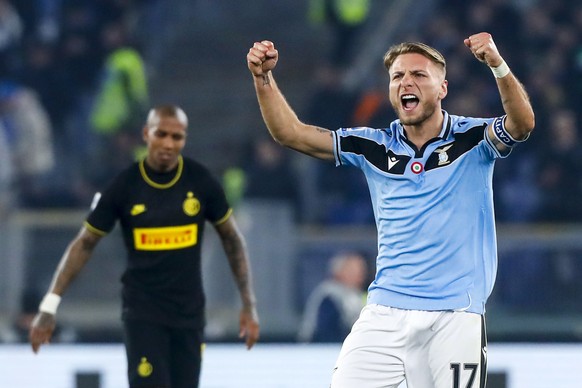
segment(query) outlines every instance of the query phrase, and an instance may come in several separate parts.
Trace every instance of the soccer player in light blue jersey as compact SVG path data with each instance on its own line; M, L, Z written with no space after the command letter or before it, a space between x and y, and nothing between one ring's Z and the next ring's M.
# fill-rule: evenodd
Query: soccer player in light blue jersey
M422 43L401 43L390 48L383 59L389 75L389 99L399 118L384 128L344 128L334 131L301 122L277 86L273 74L279 53L271 41L256 42L249 51L247 59L263 118L273 138L282 145L314 157L360 168L368 182L378 232L377 272L369 290L368 302L344 343L335 366L331 388L366 388L397 387L405 380L408 388L484 388L486 372L485 304L494 284L497 262L492 185L493 166L496 159L506 157L516 144L527 139L535 124L534 114L526 92L500 54L490 34L482 31L465 39L464 44L476 58L490 68L498 88L504 111L499 117L475 118L453 115L443 110L440 105L447 94L446 63L440 52Z

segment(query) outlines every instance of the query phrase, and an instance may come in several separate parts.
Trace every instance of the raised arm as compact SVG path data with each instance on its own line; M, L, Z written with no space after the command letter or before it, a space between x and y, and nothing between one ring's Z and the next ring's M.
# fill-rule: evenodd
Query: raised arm
M498 149L504 148L508 144L503 142L503 135L502 131L505 130L514 140L521 141L527 139L535 125L535 117L527 94L523 86L511 71L499 52L492 37L489 33L483 32L471 36L463 41L478 60L488 65L492 70L495 76L501 99L506 116L502 127L498 127L496 137L494 131L494 125L490 125L488 129L489 138L494 141Z
M264 121L272 137L279 143L290 148L314 157L322 159L333 159L333 141L332 132L328 129L306 124L300 121L295 113L288 103L278 87L271 71L275 68L278 58L278 52L271 41L255 42L247 55L248 67L253 76L256 93Z
M45 300L49 297L48 309L46 308L47 304L44 300L39 310L32 323L29 334L29 340L32 346L34 353L37 353L41 345L50 342L54 330L56 325L56 309L59 299L63 294L90 258L95 247L102 237L84 227L70 243L64 253L55 272Z
M245 241L237 225L233 215L231 215L225 222L215 226L220 238L241 297L242 307L239 317L239 337L246 337L246 345L249 350L256 343L259 337L259 320L256 308L256 298L253 289L250 264Z

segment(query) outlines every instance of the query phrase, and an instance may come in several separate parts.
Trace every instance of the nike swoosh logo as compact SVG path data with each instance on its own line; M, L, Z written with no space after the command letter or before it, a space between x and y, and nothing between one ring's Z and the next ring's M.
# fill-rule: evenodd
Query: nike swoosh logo
M134 205L131 211L131 215L134 216L138 215L145 212L146 210L146 209L145 205L141 204L139 205Z

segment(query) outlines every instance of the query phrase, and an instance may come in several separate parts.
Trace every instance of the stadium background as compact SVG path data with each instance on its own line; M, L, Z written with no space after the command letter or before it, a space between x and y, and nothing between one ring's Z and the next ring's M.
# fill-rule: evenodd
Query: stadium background
M88 51L85 59L94 63L93 77L82 91L73 88L59 64L59 37L71 30L98 35L97 26L120 21L129 31L128 37L142 55L148 86L147 103L179 103L190 116L191 131L186 152L208 165L224 181L248 241L252 259L265 344L293 344L303 305L309 292L324 277L326 262L337 249L355 249L366 253L372 267L376 243L367 193L360 177L349 170L339 172L321 162L284 152L287 169L280 171L288 181L296 174L297 196L252 197L240 182L255 169L254 144L264 139L265 132L244 58L254 40L272 39L280 50L277 80L300 117L330 126L373 124L390 120L390 107L380 100L386 83L381 57L391 43L403 40L422 40L440 49L448 59L449 95L443 104L446 110L472 115L496 115L501 111L491 73L468 54L461 41L469 32L491 31L502 54L526 87L536 110L537 127L532 138L496 167L495 182L500 258L498 280L487 310L491 348L515 345L517 360L546 346L560 344L555 354L569 354L558 363L573 370L581 358L577 345L582 337L582 248L581 233L582 157L579 145L582 77L582 9L574 1L514 0L457 1L453 0L394 1L372 0L369 15L362 23L354 47L340 64L330 62L330 49L336 38L329 25L308 19L309 0L209 1L205 0L83 1L0 1L1 11L10 2L19 14L23 28L20 34L10 33L10 22L3 22L1 47L2 71L0 82L0 131L10 147L0 159L0 176L12 176L11 184L1 184L0 269L0 326L6 332L19 315L27 296L44 292L65 245L77 231L103 172L91 158L108 146L89 123L92 104L100 92L105 54ZM64 359L75 360L75 350L86 346L119 343L119 278L123 265L120 239L116 232L101 244L92 260L68 293L60 310L59 323L74 332L77 346L69 347ZM208 294L208 338L211 343L235 343L238 300L234 286L223 278L228 269L215 236L210 232L205 243L205 284ZM27 110L46 119L50 136L28 132L26 137L13 134ZM0 346L0 360L22 360L13 370L23 369L30 359L17 357L20 347ZM73 28L65 24L64 10L73 3L87 12ZM52 53L52 64L43 74L34 59L39 47ZM16 104L19 88L34 92L38 105ZM537 386L548 387L551 366L537 368ZM519 388L515 373L497 386ZM321 357L302 346L301 360ZM265 347L274 359L290 350ZM575 387L578 380L573 377L554 386ZM23 168L27 159L36 160L40 166ZM42 169L43 154L54 155Z

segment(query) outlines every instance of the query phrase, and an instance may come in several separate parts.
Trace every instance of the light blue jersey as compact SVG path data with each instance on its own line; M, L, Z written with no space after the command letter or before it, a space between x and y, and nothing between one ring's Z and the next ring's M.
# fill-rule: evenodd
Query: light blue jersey
M398 119L386 129L358 128L340 129L334 133L334 150L336 165L353 165L364 171L369 187L378 233L378 253L375 279L369 287L368 302L402 309L421 310L461 310L482 314L494 284L497 265L497 253L493 203L492 180L495 159L508 156L500 154L485 134L486 127L494 119L470 118L450 115L444 111L443 127L438 137L431 140L419 150L407 139Z

